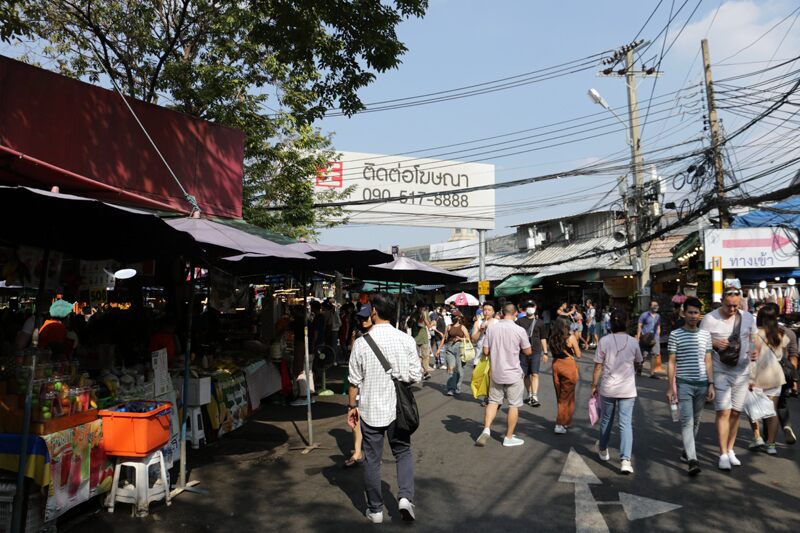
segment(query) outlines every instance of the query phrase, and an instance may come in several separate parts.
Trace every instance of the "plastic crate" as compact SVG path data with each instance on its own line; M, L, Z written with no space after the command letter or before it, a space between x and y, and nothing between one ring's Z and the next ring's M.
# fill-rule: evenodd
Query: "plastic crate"
M100 410L99 415L103 422L103 433L106 453L110 455L129 457L143 457L162 447L169 441L170 433L170 416L172 411L170 403L166 402L136 400L122 403L110 409Z

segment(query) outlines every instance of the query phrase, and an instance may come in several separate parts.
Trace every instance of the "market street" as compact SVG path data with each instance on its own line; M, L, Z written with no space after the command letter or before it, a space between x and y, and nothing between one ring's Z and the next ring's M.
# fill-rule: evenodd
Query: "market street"
M611 438L611 461L603 464L593 451L598 429L589 427L587 405L591 364L586 356L580 363L581 381L577 394L576 418L567 435L553 434L554 397L548 363L540 388L541 408L522 407L517 433L526 443L519 448L502 448L499 431L504 431L505 414L497 416L491 441L483 449L472 444L481 430L483 410L469 394L454 398L444 396L445 371L439 369L416 395L423 420L412 440L415 461L417 521L413 526L398 521L394 464L387 446L383 470L384 494L391 523L371 526L363 516L365 504L361 469L342 469L345 454L351 449L352 437L344 422L344 395L320 398L314 408L316 440L325 448L303 455L288 448L303 445L297 430L306 435L305 409L265 405L244 427L199 452L190 453L191 475L208 494L181 494L169 509L154 503L148 518L132 520L124 504L112 515L101 509L89 514L85 506L79 515L58 528L63 531L248 531L344 531L417 529L421 531L575 531L656 531L761 530L768 516L770 531L796 531L800 510L797 497L800 492L800 447L779 446L777 458L746 451L751 431L743 423L736 450L744 465L729 473L717 470L713 413L707 405L698 439L698 455L704 472L690 480L681 461L678 425L670 420L663 391L666 381L637 377L639 397L634 415L633 477L618 474L617 433ZM790 406L800 417L800 402L792 398ZM571 447L576 452L565 470ZM576 494L580 499L576 526ZM341 392L340 381L330 387Z

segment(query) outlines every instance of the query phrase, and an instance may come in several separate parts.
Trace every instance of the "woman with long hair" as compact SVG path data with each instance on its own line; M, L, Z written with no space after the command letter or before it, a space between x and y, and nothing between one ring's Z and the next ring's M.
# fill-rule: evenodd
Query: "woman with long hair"
M447 328L445 337L446 361L448 375L447 386L447 396L453 396L460 392L458 388L461 380L461 349L462 341L469 338L469 333L463 323L463 316L459 314L458 316L454 316L452 325Z
M613 310L610 320L612 333L600 339L594 359L594 370L592 384L592 396L599 394L602 399L600 430L600 437L595 447L601 460L607 461L611 458L608 449L615 414L618 415L620 438L620 471L624 474L633 474L631 461L633 442L632 416L637 393L635 379L635 366L642 363L642 354L636 339L627 334L628 316L623 310Z
M758 329L757 342L760 347L758 358L775 357L780 363L783 358L787 357L787 347L789 343L789 339L778 322L779 310L777 304L767 303L759 312L757 316L757 325ZM767 441L766 446L767 453L771 455L777 455L775 443L779 425L779 419L777 415L765 420ZM782 385L763 390L764 394L772 401L777 414L779 398L781 393ZM752 421L756 435L758 441L758 421Z
M556 423L554 432L558 434L564 434L571 423L574 412L575 389L579 378L576 358L581 358L581 351L577 339L570 331L570 322L560 317L554 324L548 342L553 360L552 366L553 380L558 404Z

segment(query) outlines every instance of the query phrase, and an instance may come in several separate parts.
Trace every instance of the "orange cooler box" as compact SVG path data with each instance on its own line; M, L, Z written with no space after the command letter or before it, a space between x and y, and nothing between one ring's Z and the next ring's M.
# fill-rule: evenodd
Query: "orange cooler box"
M102 428L106 452L110 455L129 457L144 457L153 451L161 448L169 441L170 433L170 426L171 404L167 402L137 400L121 403L112 408L98 411L103 423Z

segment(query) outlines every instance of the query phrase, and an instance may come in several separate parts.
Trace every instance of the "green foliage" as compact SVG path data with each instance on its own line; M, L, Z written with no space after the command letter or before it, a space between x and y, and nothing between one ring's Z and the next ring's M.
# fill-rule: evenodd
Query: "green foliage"
M364 107L357 92L375 79L376 74L397 67L406 49L394 31L403 18L424 16L428 0L246 0L225 2L217 0L53 0L47 2L14 0L0 10L0 40L28 34L41 41L44 56L55 60L62 74L95 82L112 80L125 94L241 130L246 134L243 210L247 221L294 236L313 237L316 228L330 226L341 213L336 210L313 210L312 179L316 170L334 156L330 139L312 125L331 106L351 115ZM325 192L325 201L335 201L347 192ZM265 211L266 206L287 205L284 211Z

